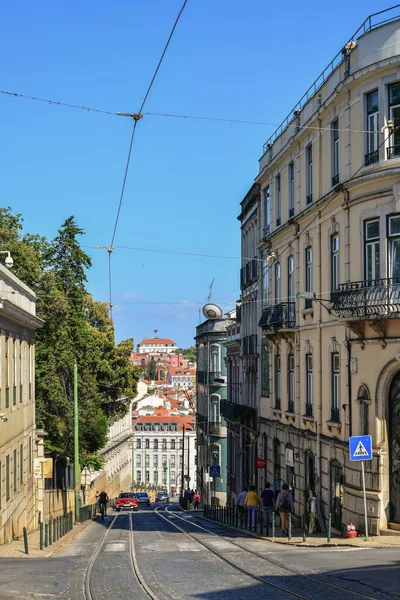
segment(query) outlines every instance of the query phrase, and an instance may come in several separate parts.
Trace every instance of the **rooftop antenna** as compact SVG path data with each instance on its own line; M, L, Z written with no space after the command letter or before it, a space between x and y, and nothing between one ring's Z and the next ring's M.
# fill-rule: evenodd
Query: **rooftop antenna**
M212 289L215 279L216 278L214 278L211 283L209 287L209 294L207 300L207 302L210 302L211 301L212 293Z

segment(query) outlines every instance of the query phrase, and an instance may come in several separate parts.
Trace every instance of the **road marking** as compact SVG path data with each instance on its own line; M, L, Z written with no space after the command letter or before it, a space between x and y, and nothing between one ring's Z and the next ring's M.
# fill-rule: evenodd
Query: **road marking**
M178 548L180 552L199 552L199 548L194 545L194 544L186 542L182 542L184 543L177 543Z
M107 543L107 544L105 548L105 552L122 552L126 550L126 542L116 542L112 543Z

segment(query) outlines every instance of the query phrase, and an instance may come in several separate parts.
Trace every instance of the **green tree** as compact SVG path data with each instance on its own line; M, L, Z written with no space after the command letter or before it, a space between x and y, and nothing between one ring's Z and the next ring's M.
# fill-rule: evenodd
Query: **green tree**
M144 375L145 379L152 381L157 379L157 364L154 358L152 356L150 359L146 361L144 369Z
M190 362L196 362L196 356L197 356L196 352L196 348L195 346L191 346L188 348L184 349L180 348L175 351L175 354L181 354L183 358L188 360Z

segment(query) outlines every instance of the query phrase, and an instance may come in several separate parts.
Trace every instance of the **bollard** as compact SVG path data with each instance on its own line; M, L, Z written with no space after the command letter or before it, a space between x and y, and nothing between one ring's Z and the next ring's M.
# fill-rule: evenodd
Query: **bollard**
M52 545L53 541L53 521L51 518L49 521L49 533L48 531L49 540L48 538L49 545Z
M27 528L25 527L23 527L23 531L24 547L24 553L26 554L30 553L28 551L28 543Z
M49 527L48 523L44 525L45 529L45 537L44 546L47 547L48 547L48 536L49 538L48 533Z
M40 527L39 525L40 533L40 550L43 550L43 524L44 523L40 522Z
M327 542L330 543L331 539L331 526L332 516L330 512L329 514L328 523L328 527Z
M273 509L272 514L272 537L275 538L275 512Z
M290 540L292 536L292 513L290 512L288 516L288 540Z

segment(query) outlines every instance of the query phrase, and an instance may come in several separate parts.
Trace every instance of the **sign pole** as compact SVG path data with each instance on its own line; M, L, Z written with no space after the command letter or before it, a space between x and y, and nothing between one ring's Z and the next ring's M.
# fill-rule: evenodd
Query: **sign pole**
M366 489L365 485L365 481L364 462L366 461L361 461L362 475L363 492L364 504L365 524L366 541L368 541L368 531L367 512Z

